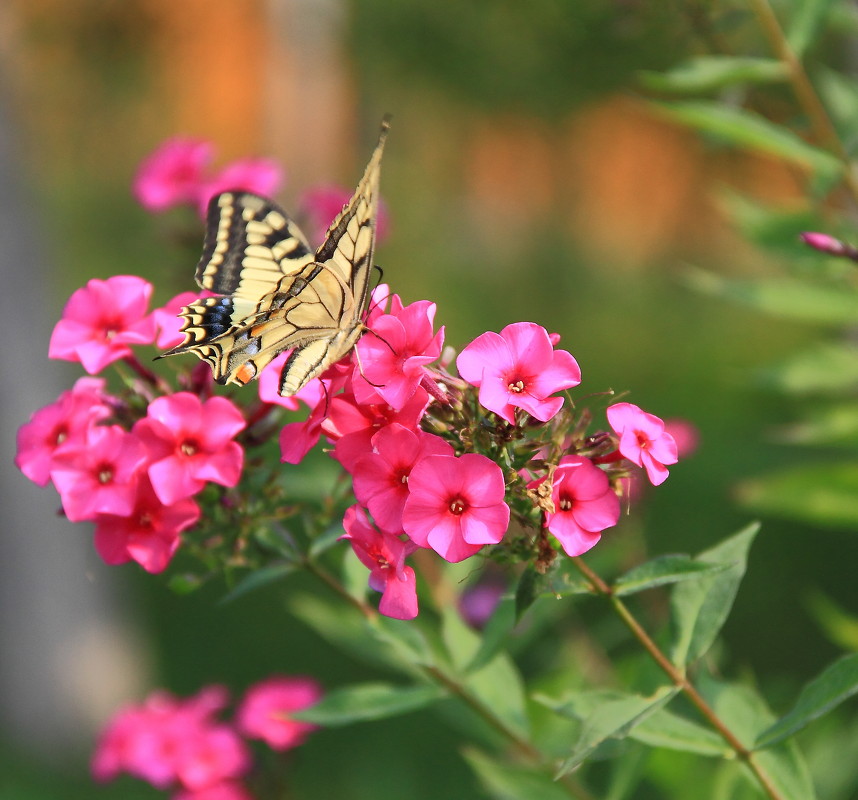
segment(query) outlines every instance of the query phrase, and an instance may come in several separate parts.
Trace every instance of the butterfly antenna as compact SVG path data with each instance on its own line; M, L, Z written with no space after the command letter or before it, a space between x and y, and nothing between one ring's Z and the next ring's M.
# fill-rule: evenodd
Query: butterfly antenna
M360 356L359 350L356 345L353 351L357 362L359 373L364 380L368 383L375 388L380 388L385 384L377 384L369 380L364 373ZM367 327L366 330L370 330Z

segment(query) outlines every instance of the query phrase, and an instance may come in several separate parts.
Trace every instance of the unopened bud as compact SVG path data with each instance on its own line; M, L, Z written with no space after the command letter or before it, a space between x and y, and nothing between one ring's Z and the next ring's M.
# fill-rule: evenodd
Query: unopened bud
M814 249L827 254L838 257L845 257L858 262L858 249L834 237L824 233L811 232L800 233L800 239L806 244Z

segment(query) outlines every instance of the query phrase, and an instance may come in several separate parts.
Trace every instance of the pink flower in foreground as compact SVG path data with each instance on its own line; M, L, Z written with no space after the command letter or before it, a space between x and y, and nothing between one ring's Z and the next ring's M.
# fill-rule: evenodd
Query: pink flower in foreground
M575 359L565 350L554 350L551 339L545 329L533 323L521 322L506 326L500 333L488 332L481 335L462 350L457 359L457 367L462 378L479 389L479 402L485 408L497 414L511 424L515 423L515 409L520 408L540 421L549 421L560 409L565 401L560 397L550 397L555 393L579 385L582 374Z
M617 495L613 492L606 474L588 459L580 456L566 456L561 459L554 475L552 497L555 507L555 513L546 513L545 523L549 531L558 539L568 556L578 556L589 550L599 541L602 530L616 525L620 515L620 504Z
M382 593L379 609L380 613L386 616L399 619L412 619L417 616L418 606L414 569L405 565L405 558L417 548L413 542L404 542L394 535L377 530L368 523L364 513L357 504L347 510L343 522L346 533L339 538L348 540L358 558L370 571L369 584L372 589Z
M606 413L610 425L619 436L619 450L621 455L637 465L645 468L648 477L653 485L660 485L668 476L666 465L677 463L678 458L676 442L670 434L666 432L664 422L656 416L644 411L634 404L623 402L608 407Z
M354 395L360 403L374 402L373 397L379 396L394 409L401 409L414 394L426 372L425 366L438 358L443 344L444 327L434 334L433 325L436 305L428 301L418 301L400 309L392 308L392 313L376 317L370 330L357 342L358 358L353 379Z
M307 218L308 223L305 227L314 246L319 247L324 240L328 229L336 217L350 201L352 194L350 189L334 185L320 185L309 189L303 194L299 202L299 206L303 216ZM380 242L386 237L389 225L387 212L384 203L380 201L378 211L376 231L376 241Z
M273 676L256 684L248 689L236 713L236 722L240 731L247 737L262 740L274 750L283 751L300 745L317 726L290 718L290 713L303 710L317 703L322 698L322 690L318 683L309 677Z
M453 448L440 437L419 430L409 430L396 422L380 429L372 438L373 453L368 453L357 460L352 471L355 497L364 507L368 508L378 526L388 533L397 534L402 531L402 513L408 493L408 477L413 467L419 460L428 455L453 455Z
M200 186L196 200L200 215L205 217L210 199L224 191L239 190L250 192L267 197L276 194L284 181L283 169L273 160L262 158L244 158L230 163L213 177Z
M39 486L48 485L55 455L80 446L85 440L87 431L99 421L111 415L111 410L107 403L109 398L104 392L105 380L85 377L79 379L71 390L62 393L56 402L34 412L29 422L20 427L17 434L17 450L15 462L23 474Z
M65 306L62 317L53 330L49 346L49 358L80 362L88 374L96 374L109 364L131 354L130 345L151 344L155 338L155 319L146 313L153 288L151 284L139 277L120 275L103 280L93 279L84 287L74 292Z
M61 497L64 512L71 521L92 520L99 514L126 516L133 511L137 493L137 480L146 460L146 450L137 438L117 425L90 427L81 445L55 454L51 478Z
M424 458L414 466L409 477L409 493L403 512L403 526L407 535L420 547L430 547L449 562L458 562L474 554L484 545L499 543L506 532L511 511L504 501L505 489L502 468L481 454L466 454L460 457L441 455L431 455Z
M95 519L95 548L106 564L115 565L134 560L150 573L158 573L165 569L180 543L180 533L194 525L200 517L200 510L192 499L182 499L171 505L165 505L160 501L152 488L148 477L144 476L139 481L135 506L128 516L101 514Z
M235 486L239 480L243 464L243 449L233 439L245 426L244 417L231 401L222 397L213 397L202 403L199 397L187 392L182 392L157 398L148 406L147 417L135 423L133 431L146 445L151 463L148 472L154 491L163 504L171 505L202 490L207 480L225 486Z
M133 194L140 204L149 211L160 212L181 204L196 204L203 180L203 174L213 154L213 146L211 142L196 139L175 137L167 140L142 162L133 180Z

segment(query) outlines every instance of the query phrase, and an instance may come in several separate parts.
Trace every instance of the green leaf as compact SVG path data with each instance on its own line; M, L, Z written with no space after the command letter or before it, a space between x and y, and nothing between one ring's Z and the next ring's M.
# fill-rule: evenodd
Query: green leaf
M784 81L788 76L788 71L783 63L773 59L712 55L695 57L684 62L665 72L646 71L639 73L639 79L644 88L659 92L681 94L705 93L731 86L746 84L766 84Z
M206 582L204 577L188 573L182 573L171 576L168 583L170 589L177 594L182 595L190 594L203 586Z
M851 654L838 659L804 687L793 709L759 736L755 744L755 749L767 748L789 737L858 692L858 654Z
M848 612L827 595L819 591L809 593L807 603L810 613L830 641L847 651L858 652L858 617Z
M815 42L824 23L827 14L832 4L832 0L805 0L792 5L795 11L786 35L790 48L796 57L801 60L808 48Z
M858 383L858 346L845 342L822 342L794 355L780 363L759 371L758 375L760 383L766 387L791 394L837 393L854 389Z
M858 404L852 401L836 403L820 408L808 409L806 419L778 428L773 438L782 443L816 446L824 444L831 445L849 445L853 450L858 443Z
M296 567L294 563L281 562L269 565L255 570L244 578L226 595L220 600L220 604L227 604L251 592L279 581L295 571Z
M724 758L730 757L732 750L725 742L722 737L710 729L664 709L660 709L639 724L629 733L629 737L652 747L695 753L705 756Z
M728 616L746 568L747 552L759 529L759 525L755 523L698 556L697 560L706 564L728 564L728 568L716 574L693 581L688 581L675 585L671 595L671 609L676 631L671 657L674 664L681 667L701 657L711 646Z
M539 585L544 581L544 577L536 572L532 565L528 565L522 573L517 586L515 596L515 615L516 621L519 621L523 615L536 599L539 593L538 590Z
M504 597L498 604L483 631L480 645L472 660L467 667L467 671L475 671L491 661L495 656L505 648L509 637L516 625L514 601L508 597Z
M311 558L316 558L324 552L338 543L339 537L344 534L344 528L341 520L339 520L313 539L310 545L308 553Z
M831 115L838 132L849 150L854 146L858 132L858 89L853 78L842 74L832 69L817 65L815 72L815 84L820 93L824 105Z
M579 738L570 755L560 766L557 773L558 777L569 773L581 764L606 740L625 737L631 729L669 702L679 690L675 687L667 686L659 689L650 697L630 694L598 703L587 716L583 718Z
M468 748L463 753L464 758L475 773L488 794L496 800L569 800L569 792L547 775L534 769L512 764L507 760L499 761L473 748Z
M633 568L617 579L614 585L614 593L618 596L628 595L659 586L691 579L695 579L726 569L728 565L718 564L706 564L687 555L675 554L668 554L650 560Z
M389 645L392 649L404 663L409 665L434 666L436 659L423 633L415 622L395 619L379 615L368 621L367 626L373 637L380 643Z
M842 165L836 157L809 144L788 129L772 122L752 111L730 107L714 101L689 101L655 105L668 117L735 146L779 158L830 179L842 172Z
M685 280L691 287L700 292L745 305L770 315L793 320L837 326L858 323L858 292L840 287L787 278L752 280L733 280L711 272L695 269L686 273Z
M463 681L465 688L470 692L508 727L524 738L529 736L529 723L526 711L525 688L521 675L511 658L505 653L499 653L489 664L467 674Z
M737 499L745 507L759 513L835 528L843 528L854 531L858 523L858 463L852 462L837 463L823 463L791 468L756 479L743 482L737 488Z
M377 720L395 716L421 709L446 696L443 690L434 686L400 687L385 683L367 683L334 690L326 694L320 702L308 709L290 714L295 719L328 727L339 727L363 721Z
M442 637L452 664L457 671L464 671L466 667L472 660L478 651L480 643L480 636L465 623L455 606L448 606L442 610L441 631Z

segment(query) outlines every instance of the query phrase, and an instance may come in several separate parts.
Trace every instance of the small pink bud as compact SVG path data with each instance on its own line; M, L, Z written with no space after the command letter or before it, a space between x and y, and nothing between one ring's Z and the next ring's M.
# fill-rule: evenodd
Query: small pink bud
M824 233L812 232L800 233L800 239L809 246L821 252L838 257L844 257L858 261L858 249L836 238Z

